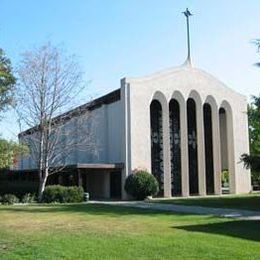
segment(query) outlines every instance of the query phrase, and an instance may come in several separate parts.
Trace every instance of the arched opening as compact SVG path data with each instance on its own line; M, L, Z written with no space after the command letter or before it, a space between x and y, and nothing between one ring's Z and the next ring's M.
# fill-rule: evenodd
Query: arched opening
M205 160L206 186L206 190L207 194L214 194L214 173L213 152L213 148L212 127L212 113L211 106L207 103L205 103L203 107L204 125L205 155Z
M229 162L228 153L228 137L227 132L228 128L227 123L227 114L225 109L224 108L220 108L219 111L219 118L220 134L220 138L221 158L221 175L222 193L224 194L229 193L229 186L230 188L229 181L229 165L228 160Z
M171 186L172 196L176 196L181 195L182 192L181 187L181 156L180 135L180 107L178 101L174 99L173 98L170 102L169 107L169 111L170 133L170 140L171 162Z
M189 165L189 186L190 194L193 195L198 194L198 164L197 143L197 132L196 111L196 106L195 101L191 98L190 97L187 101L187 115L188 135L188 145Z
M162 123L163 125L162 118L162 107L159 101L155 100L153 100L150 106L150 116L151 138L151 169L152 173L155 177L157 180L159 184L159 191L158 196L163 196L164 192L163 193L164 187L164 182L163 151L163 130Z

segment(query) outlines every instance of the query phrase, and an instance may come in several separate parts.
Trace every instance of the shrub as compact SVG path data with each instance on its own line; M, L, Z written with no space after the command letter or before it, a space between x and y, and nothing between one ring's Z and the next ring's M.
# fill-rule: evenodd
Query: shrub
M158 183L155 177L151 174L145 171L139 171L137 172L132 174L127 177L125 184L125 189L128 194L132 195L135 199L142 200L146 198L148 196L153 196L157 194L159 189L158 187L159 187Z
M31 203L35 201L35 195L34 194L26 193L21 199L21 203Z
M229 181L229 171L227 170L223 170L221 173L221 178L222 186L228 185Z
M19 199L13 194L6 194L2 196L1 199L2 204L10 204L8 205L14 204L19 202Z
M82 187L72 186L71 187L67 187L66 189L67 201L65 202L71 203L82 202L84 199L84 191Z
M257 190L260 188L260 172L257 172L253 170L251 170L251 177L253 188Z
M52 185L46 187L43 193L43 197L42 202L47 203L51 203L55 202L62 203L73 203L82 202L84 198L84 191L82 187L73 186L69 187L67 187L59 185Z

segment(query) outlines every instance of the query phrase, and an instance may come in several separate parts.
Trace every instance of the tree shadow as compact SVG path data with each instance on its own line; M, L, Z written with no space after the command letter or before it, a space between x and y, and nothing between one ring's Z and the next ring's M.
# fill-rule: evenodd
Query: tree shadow
M171 204L175 204L193 206L200 206L207 207L222 208L241 209L257 211L260 211L260 206L259 201L260 197L258 193L254 195L243 196L239 196L207 197L202 198L178 199L174 199L159 201L158 202L162 203Z
M91 215L119 216L126 215L147 215L151 216L166 215L172 215L172 212L160 211L149 209L142 209L127 207L113 205L95 204L33 204L35 205L23 206L0 206L0 213L4 211L6 212L21 213L51 213L81 213ZM174 213L175 216L183 216L188 214L182 213Z
M260 240L260 221L258 220L239 220L235 221L230 221L218 223L202 224L198 225L182 226L174 227L172 228L179 229L191 232L195 232L210 233L219 235L230 236L232 237L244 239L251 240L259 242Z

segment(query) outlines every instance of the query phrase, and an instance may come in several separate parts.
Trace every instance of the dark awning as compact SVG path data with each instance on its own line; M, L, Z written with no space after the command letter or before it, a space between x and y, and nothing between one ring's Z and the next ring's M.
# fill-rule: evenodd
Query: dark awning
M64 168L69 169L82 169L99 170L120 170L124 168L124 164L122 163L106 164L100 163L96 164L82 163L83 164L79 163L78 164L68 165Z
M107 163L76 163L78 164L73 164L64 166L64 168L62 165L62 169L61 172L64 171L71 169L94 170L98 170L109 171L114 170L112 171L119 170L120 170L124 168L124 163L111 163L113 164ZM28 172L36 172L39 170L35 169L21 169L23 170L16 169L12 169L14 170L9 170L9 172L15 172L19 173ZM51 169L52 171L58 168L55 167Z

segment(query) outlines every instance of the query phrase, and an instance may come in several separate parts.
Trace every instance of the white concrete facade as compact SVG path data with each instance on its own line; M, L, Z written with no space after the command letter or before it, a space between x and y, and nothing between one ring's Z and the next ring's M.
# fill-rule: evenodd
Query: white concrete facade
M164 174L163 197L171 197L171 165L170 136L169 103L173 98L178 102L180 110L180 139L181 161L181 196L190 196L189 183L189 159L187 113L187 100L191 97L196 103L196 131L198 175L198 194L203 196L207 195L205 145L204 134L203 107L205 103L210 105L212 118L213 167L214 171L214 194L221 194L221 171L227 167L229 172L231 193L248 193L251 189L250 171L245 169L240 161L240 156L244 153L249 153L247 115L247 104L246 97L241 95L230 89L217 79L203 71L189 66L184 66L159 72L149 76L136 78L125 78L121 80L120 96L118 100L101 106L91 111L92 116L86 123L86 127L90 125L90 130L93 134L98 148L95 152L91 150L81 151L73 151L67 164L78 163L124 163L121 181L121 193L123 199L127 198L124 188L125 179L134 169L141 168L146 169L151 173L151 129L150 106L152 101L156 100L161 104L162 110L163 154L163 164ZM20 167L24 169L32 168L31 159L24 158ZM225 127L219 112L221 108L225 110L226 122ZM109 188L103 187L108 198ZM221 137L221 133L227 131L226 137ZM107 186L110 180L106 180Z
M212 112L213 149L214 167L214 186L215 194L221 194L221 157L220 138L219 109L224 107L227 118L227 142L228 150L226 155L228 162L228 167L230 178L230 193L246 193L251 191L251 184L250 171L245 169L240 161L240 156L244 153L249 153L247 113L247 104L246 97L239 94L225 86L224 84L204 71L188 66L184 66L153 74L149 76L136 78L125 78L122 82L121 90L125 99L125 109L126 117L125 121L126 133L126 151L125 155L126 171L126 177L134 168L144 168L151 172L150 107L152 100L158 100L162 106L163 122L163 133L164 183L164 197L171 197L170 168L169 119L169 103L172 98L176 99L180 106L181 158L182 196L190 196L189 185L188 161L187 118L186 103L188 98L193 98L196 104L197 128L198 164L198 177L199 195L206 196L205 165L204 135L203 116L203 104L207 103L211 106Z

